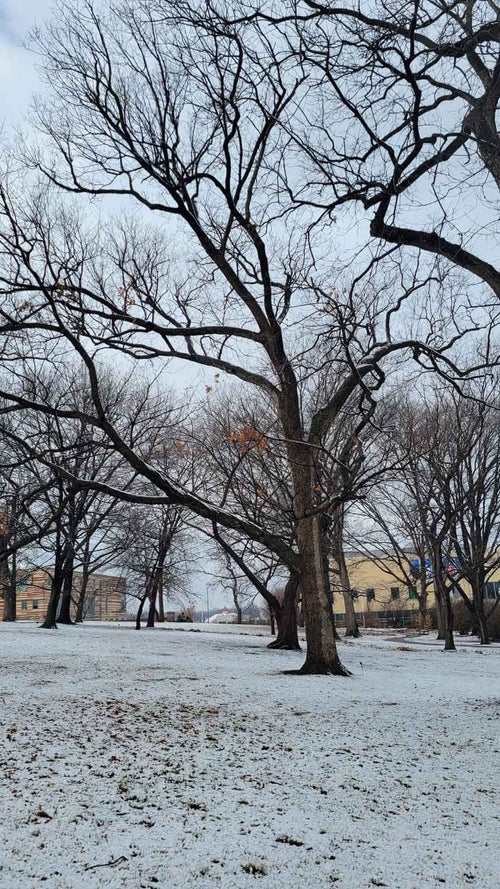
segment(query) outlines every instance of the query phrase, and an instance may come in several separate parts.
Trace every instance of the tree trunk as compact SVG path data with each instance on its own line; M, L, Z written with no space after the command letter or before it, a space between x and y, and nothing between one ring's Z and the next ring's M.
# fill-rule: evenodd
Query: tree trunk
M485 645L490 644L490 638L487 623L487 619L484 606L484 591L486 574L480 566L474 573L475 574L472 585L473 599L477 624L476 634L479 636L480 644Z
M240 625L242 624L242 609L240 604L239 597L238 582L236 574L232 571L231 564L231 560L230 556L226 553L226 558L228 569L232 574L232 593L233 603L236 610L237 618L237 624Z
M427 579L425 575L425 564L424 560L421 560L421 564L420 591L418 595L419 617L420 628L425 630L427 623L427 602L428 598L427 585Z
M344 550L344 507L342 503L334 512L329 524L331 528L324 522L323 540L324 556L326 558L327 582L333 609L333 595L331 591L329 557L328 559L329 532L331 535L331 546L333 558L337 564L339 580L343 595L345 619L345 636L355 638L360 637L360 631L351 591L349 575Z
M352 595L349 591L344 589L343 594L346 619L345 636L348 637L357 638L360 636L360 632L356 614L355 611Z
M90 538L87 538L83 555L82 570L82 579L78 597L75 618L75 622L78 623L83 621L83 613L86 595L88 587L90 560Z
M270 607L269 611L270 617L270 627L271 635L274 636L276 635L276 623L274 613L272 609ZM268 646L268 647L272 647L272 643L271 642Z
M441 641L445 640L445 619L443 603L441 597L438 593L436 588L436 584L434 584L435 588L436 619L437 625L437 639Z
M146 592L142 598L141 597L136 617L135 627L136 631L141 629L141 619L144 606L147 596Z
M58 622L62 624L69 625L73 624L71 613L73 584L73 573L74 559L72 547L70 548L65 559L64 558L61 602L61 606L58 618Z
M63 574L61 602L60 610L57 622L68 625L73 623L71 612L73 579L75 536L78 523L75 511L75 499L76 495L74 489L71 489L68 494L67 512L68 520L68 528L64 540L62 570Z
M297 602L299 586L299 575L293 571L289 577L285 589L283 603L280 604L276 599L275 609L270 604L270 611L274 614L278 631L276 639L268 645L268 648L273 648L289 650L302 650L298 638L297 613Z
M445 627L445 645L444 647L446 651L456 651L454 640L453 628L454 624L454 617L449 590L446 588L443 592L444 603Z
M63 578L62 561L60 554L56 551L56 558L53 576L51 583L51 590L46 615L41 627L47 629L57 628L56 622L59 603L62 591Z
M12 576L4 587L3 604L3 616L2 620L5 622L15 622L16 620L17 605L16 584Z
M343 541L341 538L338 542L337 556L341 586L342 586L346 620L345 633L345 637L358 638L360 635L360 631L351 591L349 575L343 547ZM341 528L338 533L342 534Z
M84 567L82 574L82 579L81 586L79 591L76 611L75 618L75 622L78 623L83 622L83 613L85 602L88 586L89 575L88 571Z
M163 569L161 569L158 585L158 613L157 617L159 623L165 623L164 601L163 586Z
M155 573L151 579L150 584L148 616L146 626L148 628L154 628L155 624L156 608L156 602L158 590L158 580L156 576L157 572L155 569Z
M13 570L10 572L7 556L4 554L7 547L8 540L7 535L0 535L0 593L3 599L3 613L2 620L5 622L14 622L16 619L16 612L17 608L16 595L17 586L15 573L15 560L13 556Z
M337 651L333 613L325 583L320 521L317 515L305 515L298 520L297 539L301 563L300 584L304 612L307 647L306 659L299 673L316 674L350 675L342 664Z
M480 644L485 645L490 644L490 637L487 623L487 619L484 606L484 599L482 595L475 597L474 603L475 607L475 614L477 622L477 635L479 636Z

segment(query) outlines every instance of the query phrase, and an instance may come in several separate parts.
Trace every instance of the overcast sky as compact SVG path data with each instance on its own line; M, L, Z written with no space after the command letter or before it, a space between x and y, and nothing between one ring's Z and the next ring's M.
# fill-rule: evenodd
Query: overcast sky
M27 39L30 31L35 25L42 22L50 13L53 0L0 0L0 120L5 136L10 135L13 129L21 122L29 104L31 95L40 88L40 81L36 71L36 57L26 49L23 44Z

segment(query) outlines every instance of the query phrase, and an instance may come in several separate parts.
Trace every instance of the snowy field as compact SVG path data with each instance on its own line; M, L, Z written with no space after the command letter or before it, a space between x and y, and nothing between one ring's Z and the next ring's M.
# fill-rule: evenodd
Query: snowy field
M28 624L0 625L0 886L4 889L157 889L237 889L372 889L425 889L429 887L496 889L500 886L500 840L499 783L500 647L483 650L470 643L447 655L431 644L368 637L341 647L342 658L355 675L348 679L287 676L279 671L301 665L301 654L266 651L267 637L157 630L135 632L130 627L86 626L47 632Z

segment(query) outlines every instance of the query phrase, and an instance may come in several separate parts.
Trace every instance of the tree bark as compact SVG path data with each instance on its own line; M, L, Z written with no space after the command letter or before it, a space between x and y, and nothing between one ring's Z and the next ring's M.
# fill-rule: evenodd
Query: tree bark
M157 570L156 568L154 574L150 581L149 602L148 616L146 626L148 628L154 628L155 624L156 610L156 602L158 590L158 585Z
M83 622L83 611L88 587L89 573L84 566L82 573L82 579L81 586L79 591L76 611L75 618L75 622L78 623Z
M453 631L454 623L454 617L450 594L449 590L446 587L443 591L445 624L445 645L444 647L446 651L455 651L456 649L454 641L454 635Z
M352 594L344 588L343 595L346 619L345 633L343 634L347 637L357 638L360 636L360 632L354 605Z
M453 631L454 617L449 588L443 575L442 536L441 540L437 539L433 543L432 562L435 595L437 608L438 622L438 639L444 639L444 650L449 651L455 651L455 647Z
M15 561L13 557L14 564L12 571L9 568L8 559L5 553L8 543L8 535L0 535L0 593L3 599L3 613L2 620L5 622L15 622L17 606L16 595L17 587L15 573Z
M484 593L485 579L486 575L484 571L479 567L475 573L472 585L473 600L475 608L475 615L477 623L477 629L476 634L479 636L480 644L485 645L490 644L490 637L487 623L487 619L484 606Z
M299 576L296 572L291 572L285 587L284 598L281 604L276 601L276 609L274 613L278 630L276 639L268 645L268 648L274 648L290 650L302 650L298 638L297 611L297 602L299 586Z
M47 629L57 628L57 615L59 603L62 591L63 575L62 554L59 547L56 545L56 556L54 570L51 583L51 590L46 615L41 627Z
M61 605L58 618L58 622L62 624L69 625L73 624L71 613L73 584L73 574L74 560L73 549L70 543L62 569L63 575L61 595Z
M85 543L82 566L82 577L81 584L78 596L75 618L75 622L78 623L83 621L83 612L88 585L89 576L90 548L90 538L88 537Z
M488 645L491 643L489 631L483 602L476 604L476 610L478 625L478 633L481 646L482 645Z
M147 595L147 591L141 598L136 617L135 627L136 631L141 629L141 619L144 606L148 593Z
M331 604L333 610L333 594L330 581L330 562L328 554L331 547L333 558L337 565L339 581L343 596L345 619L345 636L356 638L360 636L360 632L350 587L350 580L345 557L343 544L344 526L344 509L342 503L334 512L332 517L322 516L323 530L323 542L326 578L327 587ZM335 627L335 639L339 638Z
M342 664L338 655L335 638L335 630L332 607L328 595L325 583L320 521L317 515L306 515L298 520L297 537L301 563L300 582L304 614L307 646L306 660L299 673L323 675L329 674L346 676L350 674Z
M163 570L161 570L158 585L158 612L157 617L159 623L165 623L164 599L163 588Z
M443 603L441 597L436 588L436 582L434 585L436 611L437 633L437 639L440 641L444 641L445 637L445 618L444 614Z
M270 615L270 631L272 636L276 636L276 625L275 616L273 611L270 607L269 611ZM272 647L273 647L272 643L270 643L267 648Z
M64 539L64 556L62 566L63 575L62 586L61 605L58 619L59 623L69 625L73 623L71 612L74 562L75 542L78 520L75 506L76 498L75 489L71 489L68 494L67 507L67 521L68 523L66 535Z
M418 595L419 619L421 629L425 629L427 624L427 614L428 616L427 605L428 597L425 561L421 559L421 576L419 581L420 587L420 591Z

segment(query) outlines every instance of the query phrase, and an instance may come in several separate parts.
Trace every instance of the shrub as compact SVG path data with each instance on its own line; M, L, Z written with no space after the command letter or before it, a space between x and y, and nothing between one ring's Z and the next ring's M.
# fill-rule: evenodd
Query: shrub
M463 601L454 604L453 608L454 614L454 629L461 635L470 635L473 630L473 616ZM500 641L500 605L497 601L485 603L485 611L487 619L487 625L491 641Z
M454 622L454 630L461 635L469 635L472 631L472 616L469 610L463 601L453 604Z
M486 606L487 624L491 640L496 642L500 642L500 604L496 601Z

